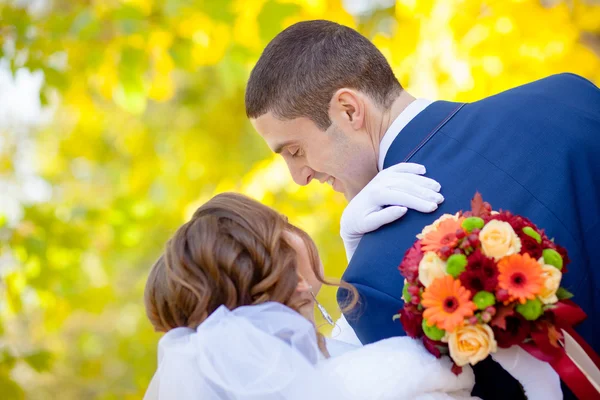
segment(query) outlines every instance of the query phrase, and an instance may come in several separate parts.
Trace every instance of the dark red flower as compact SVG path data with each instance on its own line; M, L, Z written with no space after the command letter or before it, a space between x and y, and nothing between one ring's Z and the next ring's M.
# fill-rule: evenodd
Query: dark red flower
M460 274L459 277L462 285L467 289L471 291L471 295L475 295L478 291L485 290L494 293L498 283L498 270L494 260L485 256L478 248L467 259L468 263L465 271Z
M538 243L535 239L525 234L521 230L521 233L516 232L521 240L522 247L520 254L529 254L533 259L538 260L542 255L543 248L542 244Z
M514 314L505 318L506 329L501 329L497 326L492 327L498 346L502 348L508 348L514 345L521 344L529 335L531 331L531 324L518 314Z
M423 336L423 343L425 348L433 355L437 358L440 358L442 354L440 349L439 346L447 347L445 346L448 346L444 343L432 340L426 336Z
M417 338L423 335L422 324L423 318L422 313L418 312L414 312L417 307L413 307L409 304L405 304L404 308L399 312L400 316L400 320L403 326L404 330L408 336L413 338Z
M418 279L418 267L420 262L423 257L423 253L421 249L421 245L420 241L416 241L412 247L407 250L401 263L399 266L399 270L402 275L407 281L411 283L416 284Z
M519 215L515 215L508 211L501 211L500 213L486 217L484 220L486 223L491 220L497 220L507 222L509 223L517 234L522 233L522 229L525 227L530 227L537 231L537 227L528 219Z

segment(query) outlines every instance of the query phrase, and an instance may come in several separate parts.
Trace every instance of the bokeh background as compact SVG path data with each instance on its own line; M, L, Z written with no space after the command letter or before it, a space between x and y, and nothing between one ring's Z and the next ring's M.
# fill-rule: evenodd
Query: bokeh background
M300 188L293 184L282 161L271 154L245 118L243 101L245 84L250 71L267 42L282 29L299 20L326 18L351 26L370 38L389 59L399 80L413 94L434 99L472 101L554 73L572 71L600 83L600 1L507 0L175 0L0 0L0 398L5 399L140 399L156 365L157 335L145 318L142 297L147 272L169 236L202 203L220 191L241 191L277 209L316 238L328 276L339 277L347 264L337 232L345 200L323 184ZM319 299L337 316L333 290L323 290Z

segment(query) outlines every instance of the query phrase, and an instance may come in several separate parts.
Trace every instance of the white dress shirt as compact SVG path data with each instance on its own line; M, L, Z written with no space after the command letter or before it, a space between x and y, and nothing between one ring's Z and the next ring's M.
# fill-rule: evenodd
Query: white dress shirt
M391 124L384 135L380 143L378 165L379 172L383 169L385 157L389 149L396 138L401 131L407 124L434 101L420 98L409 104ZM345 318L343 314L336 322L336 326L332 333L333 339L340 342L344 342L359 347L361 343L355 332Z

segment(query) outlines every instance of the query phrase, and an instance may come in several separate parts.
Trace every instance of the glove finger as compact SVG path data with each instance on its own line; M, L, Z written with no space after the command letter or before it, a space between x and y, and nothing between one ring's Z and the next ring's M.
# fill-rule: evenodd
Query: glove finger
M438 208L438 203L435 201L422 199L414 195L414 194L403 191L405 189L389 189L379 193L379 197L378 199L382 205L401 206L418 211L426 213L432 212Z
M418 175L406 173L396 173L394 179L398 180L399 179L406 180L423 187L434 191L439 192L442 186L436 181L430 178Z
M400 218L405 215L407 211L407 207L395 206L389 206L378 211L371 213L365 217L364 223L365 231L364 233L370 232L375 230L386 224L390 223Z
M381 173L388 172L388 173L401 172L415 174L422 175L426 173L426 169L424 165L413 163L400 163L389 167L381 171Z
M416 184L410 181L404 180L399 180L397 181L388 183L386 189L393 191L406 193L407 194L426 201L433 202L437 204L441 204L444 200L443 195L435 191L425 187ZM386 190L381 190L377 193L385 196ZM399 205L403 206L406 204L388 204L391 205ZM380 205L389 205L381 203Z

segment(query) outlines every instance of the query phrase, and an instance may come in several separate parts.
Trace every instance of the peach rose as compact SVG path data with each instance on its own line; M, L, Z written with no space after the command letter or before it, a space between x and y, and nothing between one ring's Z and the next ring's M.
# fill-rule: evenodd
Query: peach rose
M491 353L496 352L497 348L497 344L492 329L486 324L478 324L474 325L466 325L459 327L455 330L447 335L446 341L448 342L450 355L454 361L458 366L464 366L468 364L473 365L483 360Z
M562 277L561 271L557 268L551 265L545 264L544 263L543 257L538 260L542 267L542 275L544 282L544 284L538 296L538 297L543 304L552 304L557 302L558 300L556 293L559 288Z
M430 232L437 230L437 229L441 222L442 222L447 219L453 219L458 221L459 217L458 213L454 215L450 214L445 214L438 218L433 224L425 226L421 233L416 235L417 239L421 240L422 239Z
M446 262L441 259L435 252L430 251L425 253L422 259L419 264L419 273L418 277L420 282L427 288L435 279L447 275L446 268Z
M509 223L503 221L491 220L483 227L479 234L479 239L481 243L483 253L487 256L498 260L506 256L507 256L519 253L521 249L521 241Z

